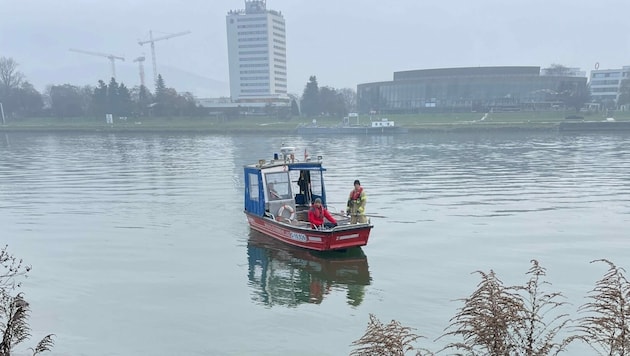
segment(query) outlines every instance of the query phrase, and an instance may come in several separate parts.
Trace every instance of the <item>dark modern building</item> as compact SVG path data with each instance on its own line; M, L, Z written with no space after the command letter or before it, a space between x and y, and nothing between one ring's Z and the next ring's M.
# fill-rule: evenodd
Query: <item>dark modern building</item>
M542 76L540 67L535 66L444 68L394 72L393 81L359 84L357 88L358 104L359 111L363 113L373 111L384 113L446 112L453 111L459 112L472 111L484 112L497 111L548 110L568 105L568 97L587 94L587 78L581 71L566 71L560 75L544 70Z

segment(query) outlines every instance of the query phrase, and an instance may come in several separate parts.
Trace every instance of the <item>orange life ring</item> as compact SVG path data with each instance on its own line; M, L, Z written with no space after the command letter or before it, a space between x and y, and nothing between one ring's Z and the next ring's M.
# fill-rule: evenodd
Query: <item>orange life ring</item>
M291 213L289 217L289 220L294 220L295 218L295 211L293 207L289 205L285 204L279 208L277 215L280 217L283 217L283 212L284 214L285 209L289 211Z

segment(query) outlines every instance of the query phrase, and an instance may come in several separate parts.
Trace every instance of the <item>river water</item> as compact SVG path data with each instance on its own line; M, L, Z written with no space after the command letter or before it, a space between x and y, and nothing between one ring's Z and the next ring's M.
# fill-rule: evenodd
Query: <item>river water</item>
M472 272L493 270L506 285L525 283L532 258L547 269L548 290L561 291L571 304L566 312L576 317L575 311L607 269L605 265L588 263L603 257L627 269L630 250L630 134L568 134L541 132L537 133L447 133L388 136L323 137L179 134L8 133L0 135L0 220L2 243L33 267L22 288L31 304L32 339L16 348L23 351L49 332L56 334L52 355L345 355L352 349L350 344L365 332L370 312L385 324L394 319L428 338L417 344L436 351L443 346L437 339L462 304L457 299L470 296L480 279ZM368 195L367 209L374 227L367 247L340 255L316 254L278 244L248 229L243 211L242 166L272 156L284 142L314 156L321 155L328 169L326 177L330 208L342 209L354 179L360 179ZM589 354L577 345L571 354Z

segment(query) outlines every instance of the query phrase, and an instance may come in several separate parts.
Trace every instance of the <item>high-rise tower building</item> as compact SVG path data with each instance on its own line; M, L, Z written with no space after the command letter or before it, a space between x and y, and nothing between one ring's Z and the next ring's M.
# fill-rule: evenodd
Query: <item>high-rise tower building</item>
M230 10L226 17L230 81L230 94L233 102L271 102L288 100L287 93L286 39L285 26L285 20L280 12L266 9L266 0L245 0L245 10Z

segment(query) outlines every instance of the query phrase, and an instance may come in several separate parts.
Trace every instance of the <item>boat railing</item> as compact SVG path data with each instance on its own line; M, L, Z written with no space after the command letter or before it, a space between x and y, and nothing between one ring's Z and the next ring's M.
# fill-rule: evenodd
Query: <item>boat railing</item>
M295 219L296 208L294 199L291 198L287 199L283 199L275 200L268 202L268 213L273 214L276 219L281 217L290 219L291 220Z

